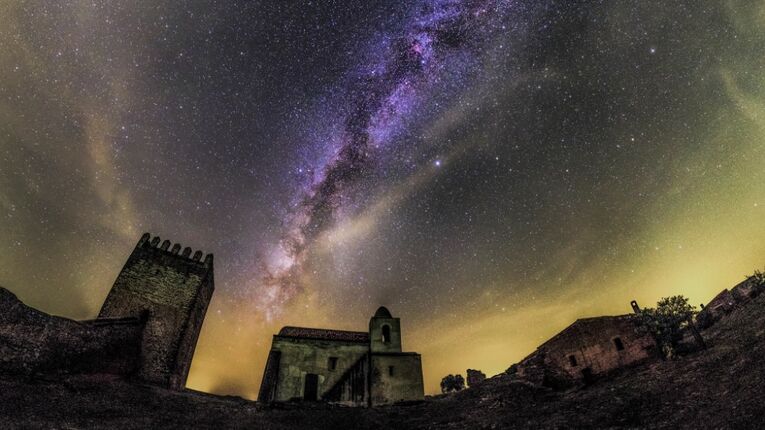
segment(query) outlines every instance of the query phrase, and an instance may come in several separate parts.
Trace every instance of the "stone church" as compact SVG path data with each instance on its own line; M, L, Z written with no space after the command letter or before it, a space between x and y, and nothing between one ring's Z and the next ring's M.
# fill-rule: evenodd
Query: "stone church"
M386 307L380 307L370 321L368 332L361 332L293 327L284 327L273 338L258 397L258 402L286 401L300 399L311 401L320 400L358 406L375 406L402 401L419 400L424 398L421 357L417 352L402 352L400 319L393 317Z

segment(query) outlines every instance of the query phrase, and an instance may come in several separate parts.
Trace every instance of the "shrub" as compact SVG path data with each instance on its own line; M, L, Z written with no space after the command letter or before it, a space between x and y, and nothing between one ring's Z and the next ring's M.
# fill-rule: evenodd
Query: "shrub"
M450 374L443 378L440 385L442 393L456 392L465 389L465 383L464 378L460 375L452 375Z

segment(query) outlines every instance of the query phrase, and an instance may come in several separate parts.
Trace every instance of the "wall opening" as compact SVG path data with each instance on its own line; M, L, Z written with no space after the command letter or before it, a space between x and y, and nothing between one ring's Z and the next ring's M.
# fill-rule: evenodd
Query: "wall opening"
M338 357L329 357L328 362L328 368L331 372L332 371L336 370L338 361Z
M385 343L390 343L390 326L388 325L383 325L382 328L382 342Z
M620 337L617 337L613 339L614 344L617 350L617 351L621 351L625 349L623 342Z
M589 384L593 382L594 378L594 375L591 368L587 367L582 370L582 377L584 382L589 385Z
M394 366L389 366L388 369L389 376L394 376Z
M304 400L309 401L314 401L318 400L318 375L314 374L308 373L305 378L304 395Z
M571 367L576 367L578 364L576 357L573 355L569 355L568 357Z

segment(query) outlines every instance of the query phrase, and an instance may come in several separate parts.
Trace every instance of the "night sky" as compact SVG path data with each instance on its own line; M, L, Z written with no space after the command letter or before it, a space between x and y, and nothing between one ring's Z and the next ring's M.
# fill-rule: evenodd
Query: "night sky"
M272 336L284 324L365 331L374 309L383 304L402 320L404 349L422 353L427 393L435 392L442 376L477 367L490 375L501 372L578 317L629 312L632 298L648 306L664 295L684 294L698 305L765 263L765 1L380 0L228 1L0 1L0 284L40 310L73 318L93 318L138 238L146 231L216 255L216 288L188 380L190 388L255 398Z

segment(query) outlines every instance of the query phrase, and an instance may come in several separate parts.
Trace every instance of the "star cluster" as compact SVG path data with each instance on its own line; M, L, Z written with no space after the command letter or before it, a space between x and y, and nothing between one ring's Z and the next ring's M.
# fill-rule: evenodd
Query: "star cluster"
M474 368L499 373L576 317L627 312L630 299L649 304L662 296L681 293L700 303L762 265L765 199L765 10L762 2L561 1L501 0L334 1L120 2L67 0L56 2L0 1L0 284L42 310L77 318L93 317L132 247L145 230L216 255L216 289L188 381L193 388L255 397L272 333L287 324L362 330L374 309L383 304L403 320L405 349L422 352L427 391L436 391L441 376Z

